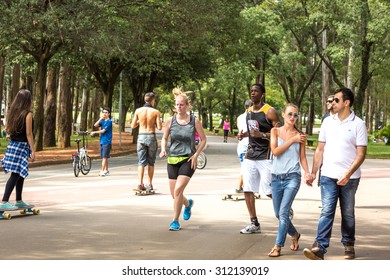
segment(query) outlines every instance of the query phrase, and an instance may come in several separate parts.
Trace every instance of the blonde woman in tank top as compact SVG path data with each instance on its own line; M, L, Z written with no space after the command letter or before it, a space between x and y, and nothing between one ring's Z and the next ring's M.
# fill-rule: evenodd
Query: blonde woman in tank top
M282 114L284 125L278 128L276 127L272 128L270 142L272 153L275 157L272 166L272 198L275 215L279 221L278 233L276 239L275 245L267 256L272 257L279 257L281 254L281 250L284 245L287 233L291 236L291 244L290 249L296 252L299 248L299 243L300 234L294 226L289 216L290 210L296 195L300 187L301 179L301 165L304 171L306 181L311 178L306 157L305 147L306 139L306 135L296 127L296 123L299 118L298 109L296 105L290 103L285 106Z
M175 95L175 104L176 114L167 120L161 143L161 150L160 157L168 157L167 168L171 195L174 200L174 211L173 220L169 227L169 231L178 231L181 227L179 221L180 214L183 206L185 207L183 215L183 220L189 220L191 216L191 209L195 202L191 199L187 199L184 195L184 191L196 169L198 156L206 144L206 136L199 120L193 116L190 115L186 112L191 109L190 101L186 94L182 92L178 87L173 92ZM199 134L200 142L196 149L195 142L195 133ZM168 137L170 137L169 153L167 150Z

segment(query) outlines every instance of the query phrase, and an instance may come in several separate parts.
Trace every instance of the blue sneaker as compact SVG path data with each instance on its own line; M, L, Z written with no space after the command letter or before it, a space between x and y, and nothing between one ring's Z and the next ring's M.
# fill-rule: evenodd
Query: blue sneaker
M194 201L192 199L188 199L189 206L185 207L183 215L183 219L185 220L189 220L191 216L191 208L193 207Z
M15 207L22 208L30 207L31 206L23 201L19 201L21 202L15 202L14 205Z
M180 229L180 225L178 221L172 221L172 223L170 225L169 230L172 231L179 231Z
M6 203L2 204L4 203L0 203L0 209L1 211L5 211L9 210L9 211L13 210L17 210L19 208L14 206L11 203L7 202Z

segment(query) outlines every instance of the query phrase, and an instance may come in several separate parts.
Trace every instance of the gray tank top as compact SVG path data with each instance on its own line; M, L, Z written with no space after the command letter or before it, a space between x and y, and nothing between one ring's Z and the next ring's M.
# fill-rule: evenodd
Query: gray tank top
M300 161L300 143L295 142L283 153L278 156L274 156L272 167L272 174L280 175L282 174L297 173L301 174ZM278 139L278 146L281 146L284 142L279 136Z
M192 156L196 152L195 143L195 117L191 116L188 124L182 125L179 124L176 119L176 116L174 116L171 123L170 130L171 144L169 150L169 156Z

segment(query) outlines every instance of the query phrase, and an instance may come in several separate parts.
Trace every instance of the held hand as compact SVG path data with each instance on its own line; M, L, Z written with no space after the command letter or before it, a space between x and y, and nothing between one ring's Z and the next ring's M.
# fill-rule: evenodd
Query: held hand
M305 173L305 181L307 185L311 187L314 180L314 179L310 173Z
M307 176L306 183L308 186L312 186L313 182L316 178L316 175L312 173L311 175L310 172Z

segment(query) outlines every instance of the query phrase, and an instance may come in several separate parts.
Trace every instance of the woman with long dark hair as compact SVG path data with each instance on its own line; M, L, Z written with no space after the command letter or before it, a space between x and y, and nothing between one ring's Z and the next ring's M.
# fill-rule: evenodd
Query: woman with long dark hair
M1 161L2 167L5 173L11 172L11 174L6 184L2 202L0 205L0 210L14 210L20 207L25 207L29 205L22 200L22 192L25 178L28 176L28 158L30 157L33 162L35 158L33 130L33 115L31 110L32 100L32 96L31 92L25 89L21 89L14 98L7 115L7 121L5 130L9 136L10 140L7 147L5 155ZM9 203L9 199L15 187L16 187L16 201L14 205Z

